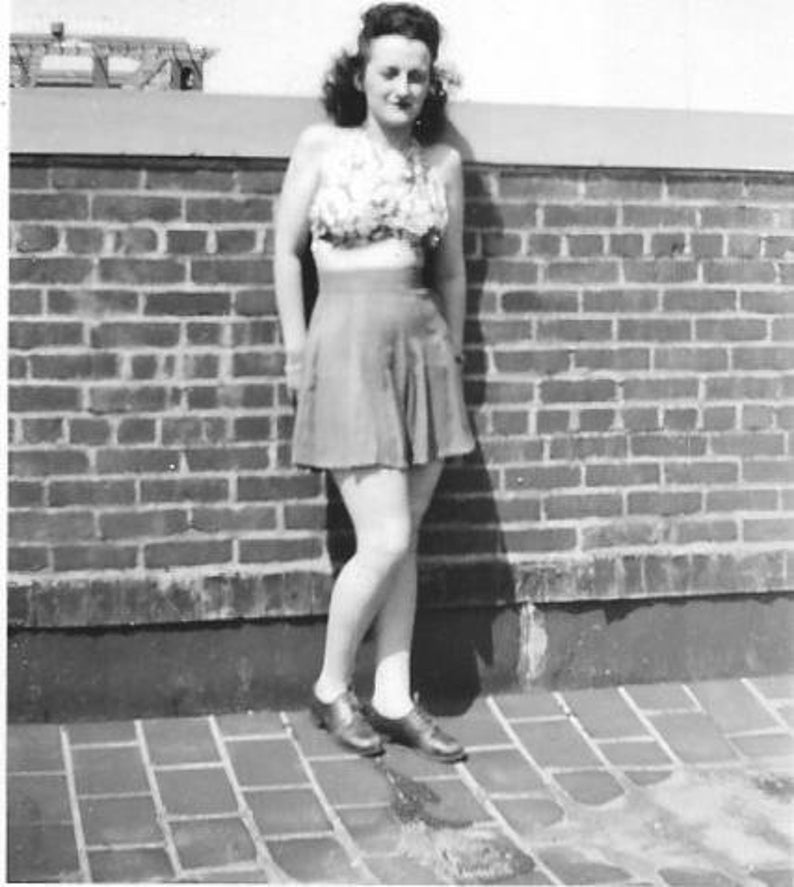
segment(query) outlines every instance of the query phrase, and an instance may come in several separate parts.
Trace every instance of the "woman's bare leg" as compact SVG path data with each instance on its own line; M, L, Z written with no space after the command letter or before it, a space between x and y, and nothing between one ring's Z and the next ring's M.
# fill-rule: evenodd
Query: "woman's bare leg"
M395 469L377 468L334 472L334 477L354 526L357 551L340 572L331 595L322 670L314 689L321 702L330 703L348 688L352 676L357 650L366 631L399 573L411 547L412 529L409 472Z
M409 551L391 576L388 595L376 617L376 665L374 691L372 704L379 713L390 718L400 718L409 712L413 706L411 695L410 668L411 649L417 600L417 549L420 525L442 471L443 463L436 462L410 469L408 473L408 492L411 527Z

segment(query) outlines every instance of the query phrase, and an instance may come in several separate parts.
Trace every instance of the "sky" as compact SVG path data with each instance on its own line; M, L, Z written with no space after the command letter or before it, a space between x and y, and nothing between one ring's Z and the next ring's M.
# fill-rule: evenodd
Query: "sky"
M644 107L794 113L794 0L424 0L446 26L442 54L462 74L461 100L597 106ZM66 31L180 37L220 50L205 70L205 89L210 92L316 96L324 69L340 46L352 46L361 12L370 3L359 0L137 0L123 4L106 0L12 0L10 27L14 31L48 31L52 21L64 20Z

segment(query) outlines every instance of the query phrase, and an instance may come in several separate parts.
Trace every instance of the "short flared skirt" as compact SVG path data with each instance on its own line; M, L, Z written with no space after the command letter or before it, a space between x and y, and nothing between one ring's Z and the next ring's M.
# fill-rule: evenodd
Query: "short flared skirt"
M469 452L475 447L463 395L462 380L447 325L433 292L421 286L414 273L372 269L365 271L325 273L320 275L320 292L309 327L304 358L304 372L298 398L293 439L293 461L300 466L316 468L394 467L402 469Z

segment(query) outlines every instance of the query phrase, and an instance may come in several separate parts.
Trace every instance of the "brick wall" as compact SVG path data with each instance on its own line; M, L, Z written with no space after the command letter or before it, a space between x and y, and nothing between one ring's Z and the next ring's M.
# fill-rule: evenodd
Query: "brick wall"
M794 586L794 175L523 168L469 165L466 247L470 279L465 385L480 448L447 468L422 537L425 606L772 591ZM324 612L332 568L350 549L350 533L338 498L319 475L290 468L291 413L281 384L282 360L272 283L273 207L284 168L281 161L20 157L12 158L10 208L10 364L9 617L11 625L42 626L121 624Z

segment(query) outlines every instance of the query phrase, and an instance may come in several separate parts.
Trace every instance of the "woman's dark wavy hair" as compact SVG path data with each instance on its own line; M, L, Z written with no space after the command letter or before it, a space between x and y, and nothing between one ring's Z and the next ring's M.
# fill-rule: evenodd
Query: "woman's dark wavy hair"
M358 126L364 122L367 112L365 96L355 83L367 64L370 42L380 36L396 34L423 42L429 49L431 57L430 88L421 112L414 125L414 134L421 143L430 144L440 137L446 125L445 107L448 99L447 86L454 80L449 74L435 66L441 35L440 23L433 14L417 5L409 3L379 3L368 9L362 16L362 28L358 37L358 50L354 55L344 51L335 59L324 80L322 91L322 101L326 111L337 125L345 127Z

